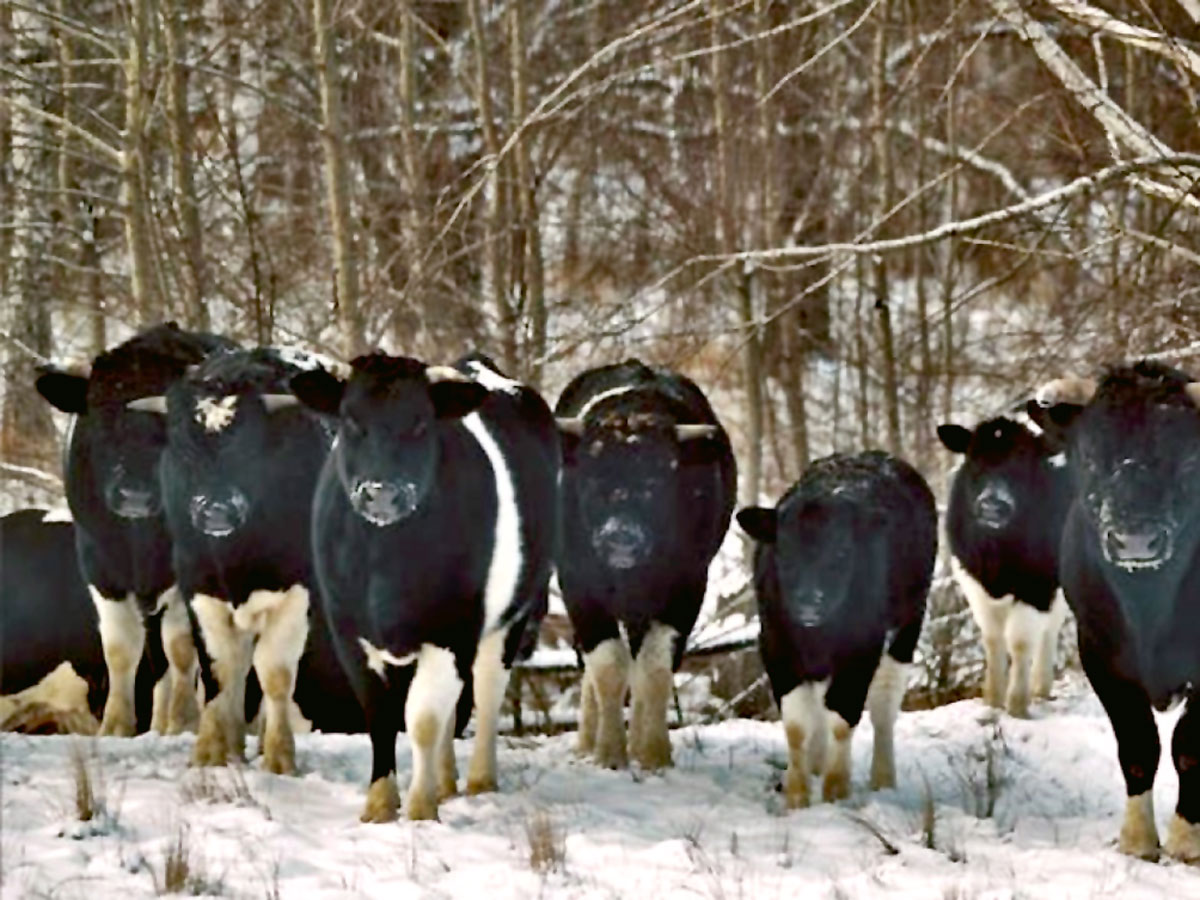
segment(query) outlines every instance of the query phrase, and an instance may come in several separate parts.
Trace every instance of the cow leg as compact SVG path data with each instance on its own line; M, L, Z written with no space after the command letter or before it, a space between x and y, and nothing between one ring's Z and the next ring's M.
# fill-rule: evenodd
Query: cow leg
M1031 677L1035 654L1040 653L1049 614L1040 612L1025 603L1014 602L1005 623L1004 636L1011 661L1005 707L1011 716L1028 719L1031 693Z
M999 708L1003 707L1008 678L1008 656L1005 644L1005 624L1013 604L1011 597L995 599L987 591L957 560L953 558L952 566L955 577L966 599L981 633L985 655L985 665L983 699L988 706Z
M882 646L870 652L860 652L844 662L831 680L824 701L830 717L830 733L833 739L830 757L824 773L823 798L827 803L849 797L851 782L851 746L854 729L861 718L870 686L881 663Z
M439 803L456 795L458 774L454 743L454 735L456 723L456 716L452 715L447 718L445 732L439 745L439 754L437 778L438 784L438 799Z
M507 629L501 629L491 633L481 641L473 665L474 700L476 711L476 731L472 755L468 771L467 792L472 795L497 790L497 741L499 713L509 678L509 671L504 667L503 658Z
M257 636L253 657L253 664L262 689L265 720L261 747L264 767L275 774L293 774L295 770L295 744L291 721L291 707L299 660L303 652L308 633L309 593L306 587L296 584L284 592L254 591L243 605L234 612L233 621L240 632Z
M1112 671L1103 655L1091 652L1081 644L1081 659L1084 669L1112 724L1117 742L1119 759L1126 785L1127 803L1119 840L1119 848L1124 854L1151 860L1158 858L1159 842L1155 821L1152 789L1161 749L1156 726L1148 697L1142 687Z
M366 675L369 680L364 689L360 688L359 695L363 705L372 747L372 772L365 805L359 820L368 823L381 823L395 821L401 803L396 780L396 739L400 726L400 700L403 692L390 690L382 672L377 676L373 672Z
M165 708L160 716L160 726L155 729L161 733L175 734L196 729L199 717L199 708L196 695L197 676L199 664L186 605L177 588L173 587L161 596L159 603L162 608L161 639L168 665L168 674L158 684L165 684L164 698ZM157 695L155 709L158 714Z
M829 682L801 684L780 699L780 709L788 745L789 759L784 781L785 802L789 809L808 807L810 800L810 773L823 771L828 737L829 719L824 706L824 698Z
M109 686L100 731L100 735L133 736L136 732L134 690L137 669L145 647L145 628L140 610L132 597L116 600L105 598L96 588L88 586L98 614L100 635L108 676Z
M1056 593L1046 619L1040 645L1035 651L1032 679L1032 690L1035 697L1046 699L1050 697L1053 684L1059 634L1066 618L1067 605L1060 591Z
M908 679L908 666L896 660L889 653L884 653L868 690L867 703L874 731L873 751L870 784L872 790L894 788L896 784L894 749L894 725L906 690Z
M462 685L452 651L425 643L420 651L405 707L405 721L412 749L413 768L408 797L407 815L412 820L437 818L437 803L436 766L447 731L446 720L454 718L456 705Z
M1191 864L1200 864L1200 704L1193 698L1188 699L1186 708L1175 728L1172 740L1172 757L1179 776L1179 793L1176 811L1169 824L1164 848L1170 857Z
M596 721L595 762L602 767L617 769L627 766L626 736L623 711L631 661L628 647L621 638L609 638L585 655L585 678L591 681L596 697L597 712Z
M193 755L193 763L204 766L226 765L231 758L243 758L246 727L245 716L245 685L251 663L252 637L235 627L231 604L213 597L196 594L191 601L219 689L218 693L207 700L202 713Z
M595 686L591 677L591 671L585 667L581 682L579 723L576 750L580 755L591 755L595 749L598 711L598 702Z
M674 647L678 632L672 627L657 622L652 624L633 663L631 683L633 707L630 734L630 749L634 758L644 770L657 770L671 765L671 747L667 723L668 709L672 688L672 667Z

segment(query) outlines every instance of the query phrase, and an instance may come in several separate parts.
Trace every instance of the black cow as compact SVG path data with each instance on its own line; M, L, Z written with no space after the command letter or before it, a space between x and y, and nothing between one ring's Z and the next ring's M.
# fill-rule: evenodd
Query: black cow
M789 762L784 787L789 808L809 805L809 773L824 775L823 796L826 802L847 797L851 781L850 739L866 704L875 730L871 779L872 790L895 786L893 726L905 690L907 674L921 627L937 549L937 520L933 495L921 475L908 464L883 452L871 451L855 455L835 455L814 461L774 508L750 507L738 512L738 523L758 542L753 573L761 623L760 650L782 716L789 748ZM826 752L830 730L835 741L832 760Z
M628 759L623 711L627 686L633 699L628 751L645 770L671 765L671 750L666 718L673 677L706 592L709 565L727 531L736 496L736 467L728 437L698 386L682 375L632 360L583 372L566 387L555 409L565 446L562 491L563 538L557 569L562 593L584 661L578 749L605 767L623 767Z
M299 407L288 386L291 377L318 364L296 352L262 347L213 356L171 386L165 395L136 401L132 407L167 416L168 443L161 460L162 493L179 592L197 617L214 678L206 683L208 697L193 754L197 765L222 765L244 753L246 684L252 663L263 693L263 765L270 771L287 775L295 771L292 703L301 661L310 633L310 589L314 584L310 538L312 495L332 437L316 416ZM327 631L322 625L311 632L317 655L309 654L309 700L318 704L300 709L319 726L344 722L346 702L356 705L339 667L320 667L330 656Z
M1200 703L1194 694L1200 682L1200 386L1184 373L1159 363L1145 362L1109 369L1098 383L1071 378L1053 382L1039 391L1040 425L1066 432L1074 496L1063 533L1060 574L1067 601L1078 621L1081 664L1113 724L1128 797L1119 843L1123 853L1146 858L1156 858L1159 846L1153 806L1153 784L1161 748L1151 707L1164 708L1175 698L1186 697L1186 707L1174 730L1171 753L1179 775L1179 799L1164 847L1171 857L1200 864Z
M22 509L0 518L0 694L10 694L31 687L66 660L89 684L89 706L98 714L102 708L106 675L103 652L96 626L94 606L78 569L73 522L40 509Z
M234 344L217 336L187 332L170 323L149 328L94 359L88 376L49 368L39 375L36 388L53 406L76 416L65 452L65 485L68 504L74 517L79 564L99 615L99 628L108 671L109 689L100 733L130 735L148 722L150 710L142 703L135 704L135 677L144 653L151 679L156 682L169 670L165 713L155 711L155 725L171 734L192 726L196 717L196 653L187 609L174 588L170 542L162 512L158 476L159 457L166 442L166 429L161 417L127 408L127 403L162 393L190 367L214 352L233 348Z
M409 819L435 818L439 800L454 793L457 779L452 740L455 704L465 681L472 675L479 723L466 789L472 794L496 788L496 724L509 671L526 628L544 613L555 535L559 452L553 417L537 392L504 378L486 358L472 357L453 369L377 353L354 359L348 382L320 370L293 377L292 389L306 405L339 421L338 435L319 482L314 503L313 534L317 574L339 657L363 704L373 747L372 772L363 821L395 819L399 800L395 779L395 739L403 718L413 747L413 773L406 806Z
M1058 634L1066 615L1066 605L1058 589L1058 549L1071 491L1061 447L1010 418L1000 417L981 422L973 432L954 424L942 424L936 431L946 449L965 456L952 481L946 525L954 574L982 634L986 660L983 700L992 707L1006 706L1011 715L1027 718L1031 696L1048 697L1052 685Z

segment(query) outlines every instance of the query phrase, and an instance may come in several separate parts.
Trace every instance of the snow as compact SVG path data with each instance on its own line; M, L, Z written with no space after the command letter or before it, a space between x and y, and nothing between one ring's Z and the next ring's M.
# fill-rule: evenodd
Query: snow
M500 746L500 793L449 799L438 822L363 825L357 821L370 768L366 736L306 735L297 737L299 777L274 776L249 767L224 770L189 769L192 736L84 739L11 734L1 736L3 896L104 899L154 896L162 881L170 846L180 841L189 855L185 892L234 897L625 897L811 897L1150 898L1197 896L1196 870L1171 862L1151 864L1121 856L1114 847L1124 800L1111 729L1086 683L1076 673L1057 683L1058 699L1036 709L1033 721L996 717L974 700L899 716L896 737L899 789L869 794L864 785L870 754L870 725L864 722L854 740L854 794L844 803L786 812L776 789L786 758L780 724L745 720L676 729L672 734L675 768L657 775L599 770L572 755L573 735L503 738ZM70 764L73 748L85 755L107 812L86 823L77 820ZM1178 779L1165 758L1155 787L1160 830L1172 810ZM935 810L932 848L926 846L923 824L926 790ZM401 735L397 754L403 783L410 768L409 744ZM530 846L547 849L551 865L534 867ZM455 743L460 770L465 770L470 742ZM1164 738L1177 713L1159 718Z

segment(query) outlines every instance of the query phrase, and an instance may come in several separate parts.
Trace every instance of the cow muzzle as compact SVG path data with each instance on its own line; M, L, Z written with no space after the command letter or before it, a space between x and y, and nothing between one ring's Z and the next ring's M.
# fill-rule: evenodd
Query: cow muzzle
M1007 486L1001 483L990 483L975 497L974 514L977 521L984 528L995 530L1005 527L1012 519L1016 510L1016 502Z
M194 528L207 536L215 538L223 538L232 534L242 527L247 520L250 506L249 501L241 491L233 489L221 496L203 495L196 495L191 498L189 505L189 515Z
M1109 563L1127 570L1159 568L1170 560L1174 552L1174 531L1166 526L1152 522L1145 521L1106 527L1101 533L1101 543L1103 554Z
M592 543L595 551L610 567L620 570L631 569L643 562L648 557L651 543L646 530L641 524L628 518L619 516L610 516L602 525L593 532Z
M416 485L408 482L391 482L360 480L354 486L350 493L351 504L356 513L371 524L382 527L396 523L412 515L419 506L419 493Z
M150 518L158 514L161 508L159 493L151 486L127 480L120 480L111 486L107 493L107 503L112 513L123 519L134 520Z

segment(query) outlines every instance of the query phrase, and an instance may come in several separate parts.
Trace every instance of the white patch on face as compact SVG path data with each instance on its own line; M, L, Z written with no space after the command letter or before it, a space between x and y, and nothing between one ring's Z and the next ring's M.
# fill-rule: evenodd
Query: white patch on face
M1066 467L1068 463L1066 452L1060 452L1048 458L1049 465L1054 468L1062 468Z
M386 649L377 648L364 638L359 637L358 641L364 652L368 668L377 673L381 678L385 677L385 665L391 665L399 667L410 665L417 661L418 653L414 652L401 657L396 656Z
M211 397L201 397L197 399L194 416L195 420L211 433L217 433L228 427L236 416L237 395L229 395L219 399Z
M497 510L492 555L487 577L484 595L484 624L482 634L487 634L495 628L501 617L512 603L523 564L520 533L520 519L517 507L514 481L500 448L476 412L463 418L462 423L480 445L492 466L497 495Z
M73 516L68 507L57 507L46 512L41 521L45 523L66 522L73 522Z
M575 418L582 419L600 402L611 397L634 391L633 385L625 385L603 391L588 399L581 409L575 414Z
M523 387L521 383L503 376L499 373L478 361L470 361L467 366L470 370L472 377L490 391L497 391L516 396Z

